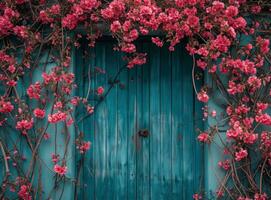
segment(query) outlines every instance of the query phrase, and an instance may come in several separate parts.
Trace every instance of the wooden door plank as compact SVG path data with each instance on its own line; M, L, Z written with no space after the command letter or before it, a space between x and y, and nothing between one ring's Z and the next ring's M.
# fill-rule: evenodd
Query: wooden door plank
M161 163L161 159L160 155L161 151L161 138L160 131L161 133L160 120L160 87L159 89L160 81L160 52L161 50L152 44L150 47L150 52L148 56L149 60L150 70L150 131L151 135L150 140L150 181L150 191L151 199L161 199L161 189L163 186L161 180L161 169L160 167Z
M104 199L108 193L108 177L107 170L108 168L107 163L108 159L107 150L109 147L108 143L109 135L108 135L110 123L108 121L110 120L108 111L107 98L101 103L99 104L95 111L95 140L95 182L95 199ZM106 46L102 43L97 43L95 48L96 50L95 54L96 66L93 67L98 67L104 70L108 68L106 60L108 57L106 54ZM94 89L98 88L96 87L103 86L107 81L107 77L104 75L97 74L95 77ZM115 111L114 106L112 106L112 110ZM96 98L98 98L97 96L96 94Z
M149 130L149 72L149 68L148 64L137 67L137 125L137 131ZM137 199L149 199L149 137L143 137L137 134L138 141L137 156ZM137 46L140 52L148 52L149 42L144 42Z
M127 148L128 162L127 169L128 173L127 180L127 194L128 198L126 199L132 200L136 199L136 168L136 156L137 152L136 129L137 104L136 99L137 84L136 77L136 68L134 68L129 70L128 75L129 73L128 90L128 94L129 98L128 105L128 130L127 134L128 140L127 144L128 144Z
M117 123L118 121L117 127L118 131L117 150L117 174L116 178L117 182L115 187L117 188L116 197L116 199L127 199L127 184L128 172L127 174L128 159L129 159L127 154L128 150L128 122L129 124L128 117L128 103L129 99L128 94L128 69L126 68L121 72L119 80L120 80L120 84L117 87L118 96L117 109ZM119 54L113 54L117 56L118 56L118 70L120 70L124 67L124 63L121 58Z
M205 145L201 144L200 142L195 140L195 158L194 163L195 167L194 176L195 183L194 184L194 193L197 192L204 190L204 175L205 171L204 164L204 149ZM193 128L195 133L194 136L196 138L199 130L203 130L204 126L203 119L202 121L203 115L203 111L202 109L204 105L200 102L197 99L197 97L194 90L193 94L194 98L194 110L193 112L194 126ZM204 79L203 74L204 72L200 70L202 69L196 68L195 73L198 74L199 78L198 80L195 76L195 81L197 89L198 90L202 87Z
M105 197L107 197L103 199L116 199L116 188L117 184L116 180L117 174L117 156L118 136L117 123L118 125L117 118L117 104L118 100L117 91L117 85L115 85L105 100L108 114L108 123L107 146L107 178L108 176L107 182L108 186L106 191L104 193ZM112 54L113 44L105 41L106 51L106 71L108 78L109 83L113 81L114 78L118 71L118 58Z
M85 95L85 91L86 81L84 77L83 76L85 68L85 64L86 60L83 56L84 48L85 50L85 45L82 45L79 50L74 52L75 56L74 57L74 63L76 63L75 73L76 73L75 79L77 79L75 81L77 85L76 95L79 96L83 96ZM81 166L80 171L79 169L79 165L83 165L84 164L80 162L81 157L80 153L75 149L75 153L76 171L76 175L80 181L73 187L77 187L78 188L74 190L74 199L82 199L84 196L84 186L83 182L84 172L84 166ZM84 130L84 121L79 124L79 126L80 130ZM80 113L81 108L77 107L76 111L76 115L81 116ZM78 134L80 133L75 133Z
M184 129L183 128L183 119L184 121L183 114L183 92L182 87L183 81L182 77L183 71L183 67L181 64L181 59L183 59L182 55L183 47L178 46L172 54L172 81L171 79L172 85L172 119L171 117L172 123L172 173L172 199L180 200L182 196L182 161L183 163L182 154L183 149L182 144L182 137Z
M171 163L171 145L172 147L171 140L171 54L169 53L167 48L161 48L161 69L160 92L160 97L161 101L160 106L161 112L160 110L161 120L161 138L160 142L161 146L161 166L160 164L161 170L162 181L163 187L161 188L162 194L161 199L171 199L172 184L171 177L172 168Z
M140 137L138 132L142 129L143 123L143 111L142 113L143 104L142 99L143 101L143 93L142 95L143 89L143 83L142 79L143 71L143 66L137 66L136 70L137 72L136 80L137 80L136 102L137 106L136 115L137 119L136 120L136 140L137 144L136 155L137 158L136 163L136 182L137 184L136 189L137 187L136 198L137 200L142 198L143 194L142 188L143 184L143 159L142 155L143 149L142 142L142 138ZM137 46L138 51L141 52L142 50L142 43L139 43Z
M184 121L183 144L183 172L182 170L183 176L183 199L190 199L193 194L194 180L195 162L194 164L195 148L194 149L195 141L195 136L193 128L194 126L193 112L194 108L194 100L192 83L191 72L192 71L191 64L191 58L184 52L182 61L181 59L183 70L183 74L182 78L183 82L183 113Z
M83 197L77 198L80 199L95 199L95 154L96 150L95 145L96 145L95 136L95 132L94 128L95 124L95 117L96 116L92 115L91 116L82 122L84 126L82 130L83 130L85 136L85 140L87 141L91 141L92 143L91 149L84 155L83 172L83 178L81 183L81 187L83 191ZM92 75L91 72L92 71L96 61L95 60L95 50L94 48L90 49L88 48L86 43L84 43L84 58L85 62L82 66L78 66L84 69L83 74L79 77L84 80L84 86L83 88L84 92L83 97L86 98L89 91L94 90L94 85L95 79L88 77ZM92 106L95 102L91 101L91 99L87 99ZM78 90L82 90L80 86Z
M150 198L150 137L152 137L151 133L150 132L150 69L149 60L145 65L141 66L142 70L142 104L141 109L142 117L141 128L148 131L150 135L146 137L142 137L141 139L142 149L141 147L142 161L142 186L141 184L142 191L142 195L140 199L145 200L149 200ZM150 42L144 42L142 45L142 52L150 53Z

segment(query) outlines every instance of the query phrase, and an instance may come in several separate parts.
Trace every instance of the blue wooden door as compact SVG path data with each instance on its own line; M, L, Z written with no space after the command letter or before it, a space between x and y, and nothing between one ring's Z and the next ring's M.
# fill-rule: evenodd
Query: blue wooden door
M203 148L196 140L196 133L195 129L201 126L201 107L196 101L192 86L191 73L192 60L186 52L183 45L178 46L175 52L170 53L167 48L158 48L149 41L143 39L138 44L139 51L148 53L148 59L145 65L121 72L116 84L105 99L97 108L96 112L82 123L81 127L87 137L93 145L84 162L84 166L81 176L81 184L79 194L79 199L139 199L151 199L155 200L166 199L191 199L194 192L198 191L203 182ZM85 46L82 50L76 52L78 92L85 97L89 90L102 86L107 90L112 82L114 76L124 64L120 54L112 50L114 43L107 39L99 41L95 48L91 49ZM88 74L92 72L96 66L106 71L106 75L97 75L89 82Z

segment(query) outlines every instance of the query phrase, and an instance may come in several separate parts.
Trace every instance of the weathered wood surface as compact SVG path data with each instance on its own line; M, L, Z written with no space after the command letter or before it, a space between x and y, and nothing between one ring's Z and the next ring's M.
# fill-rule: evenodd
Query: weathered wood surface
M191 72L192 60L187 54L183 45L178 46L175 52L171 53L165 48L160 49L147 40L143 40L137 45L140 50L149 54L147 64L130 70L126 70L121 73L119 78L120 84L115 86L107 97L99 106L95 114L89 118L81 125L87 138L92 141L93 145L85 160L82 176L83 185L80 189L79 194L80 199L152 199L156 200L163 199L191 199L193 193L199 190L201 180L204 173L203 151L202 147L196 140L195 128L203 126L200 119L201 107L195 99L195 95L192 87ZM111 85L107 84L124 64L119 53L112 51L113 41L99 41L94 49L85 48L84 50L87 54L84 59L81 58L83 51L78 51L76 61L78 65L77 75L78 89L81 95L86 95L89 85L93 89L99 86L104 86L106 90ZM105 70L107 74L97 76L89 82L87 75L90 67L92 69L97 66ZM137 133L141 130L149 130L149 137L142 137Z

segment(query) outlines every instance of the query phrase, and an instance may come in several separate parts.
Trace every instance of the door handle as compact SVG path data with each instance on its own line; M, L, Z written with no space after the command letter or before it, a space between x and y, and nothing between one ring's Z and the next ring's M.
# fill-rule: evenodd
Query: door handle
M149 135L149 131L147 129L143 129L138 131L138 135L141 137L148 137Z

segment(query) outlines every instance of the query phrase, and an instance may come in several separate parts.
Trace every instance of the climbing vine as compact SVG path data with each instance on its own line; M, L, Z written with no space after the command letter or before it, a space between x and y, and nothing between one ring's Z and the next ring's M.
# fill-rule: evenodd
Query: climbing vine
M93 0L5 0L0 3L0 82L1 86L0 109L0 143L1 161L4 171L0 191L0 198L8 199L12 197L18 197L25 200L41 198L50 198L54 190L59 190L60 185L70 181L74 183L75 193L80 184L79 177L67 177L67 163L72 152L68 147L73 143L81 156L78 167L80 172L84 158L91 146L91 142L84 139L85 135L80 128L80 123L95 112L96 107L108 94L114 84L106 92L102 85L94 90L89 90L87 97L75 96L73 91L76 89L75 76L72 71L72 66L77 67L72 61L72 51L80 47L82 40L86 38L90 47L95 47L95 41L105 33L110 33L117 43L112 51L121 51L127 55L122 58L126 61L125 70L145 63L148 55L138 51L134 42L142 35L159 35L152 38L152 42L160 47L167 43L171 52L185 38L190 38L185 48L193 58L191 73L195 78L195 68L200 68L206 75L209 81L201 88L197 88L193 78L193 84L199 101L205 103L203 119L209 122L205 130L201 130L197 138L205 145L219 144L226 156L218 164L225 173L218 186L215 198L246 200L252 199L263 200L270 198L271 170L271 118L269 114L271 89L270 18L271 5L269 0L170 0L166 1L142 0L115 0L111 1ZM63 144L65 151L59 155L56 144L52 156L52 166L46 166L40 154L44 142L51 140L57 143L57 129L60 129L65 138ZM42 167L50 168L56 183L49 194L43 194ZM207 199L207 193L201 189L192 197L196 199ZM79 106L84 108L83 117L77 119L75 109ZM217 102L220 106L220 111L208 106L210 101ZM75 128L76 138L71 141L70 128ZM99 100L93 105L87 100L92 96ZM92 74L104 74L102 70L97 68ZM54 127L54 131L49 132L50 127Z

